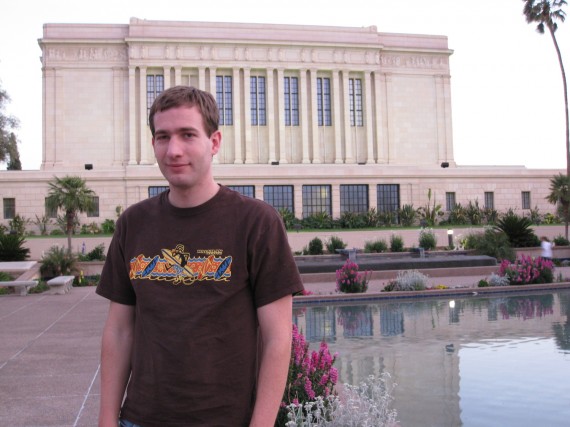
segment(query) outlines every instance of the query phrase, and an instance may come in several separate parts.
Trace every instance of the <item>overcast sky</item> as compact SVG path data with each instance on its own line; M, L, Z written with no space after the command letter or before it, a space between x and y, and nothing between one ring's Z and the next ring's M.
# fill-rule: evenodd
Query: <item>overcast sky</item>
M453 134L455 158L458 165L524 165L530 168L565 168L565 131L562 77L552 41L548 34L540 35L524 20L522 0L389 0L289 0L281 2L250 0L183 1L175 0L122 0L87 2L64 0L20 0L4 7L0 17L0 83L12 99L6 111L20 119L20 154L24 169L38 169L41 163L42 135L42 110L41 51L36 40L42 37L43 23L115 23L128 24L131 17L153 20L270 23L359 27L375 25L379 32L446 35L449 40L449 46L454 52L450 60ZM570 83L570 15L556 33Z

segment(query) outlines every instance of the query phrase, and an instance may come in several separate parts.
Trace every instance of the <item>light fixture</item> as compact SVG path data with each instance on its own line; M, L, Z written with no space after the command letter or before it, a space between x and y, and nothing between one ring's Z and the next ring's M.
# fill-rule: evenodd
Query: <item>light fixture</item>
M441 165L442 168L446 168L449 167L449 162L442 162Z

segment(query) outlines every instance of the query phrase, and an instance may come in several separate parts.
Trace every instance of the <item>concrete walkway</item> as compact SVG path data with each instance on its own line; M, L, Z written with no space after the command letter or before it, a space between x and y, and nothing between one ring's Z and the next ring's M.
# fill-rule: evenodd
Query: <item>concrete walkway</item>
M67 426L96 427L100 392L99 375L99 359L101 334L108 307L108 301L96 295L94 287L72 288L70 293L63 295L32 294L25 296L8 295L0 297L0 396L0 426L12 427ZM430 283L456 287L474 284L486 275L448 276L443 277L430 277ZM334 293L334 280L322 277L304 277L307 289L325 296ZM386 278L377 276L372 280L368 294L378 292L386 282ZM570 277L570 267L556 269L556 274L561 273L565 277Z

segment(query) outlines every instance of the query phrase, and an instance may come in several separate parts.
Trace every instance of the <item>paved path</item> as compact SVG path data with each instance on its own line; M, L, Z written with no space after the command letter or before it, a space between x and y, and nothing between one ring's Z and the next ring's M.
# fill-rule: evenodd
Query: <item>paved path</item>
M0 427L79 426L91 427L96 426L100 392L99 369L100 338L108 306L108 301L96 295L94 287L72 288L70 293L63 295L32 294L24 297L14 295L0 296ZM430 277L433 283L455 287L476 283L482 276ZM306 285L307 289L327 295L334 292L334 281L315 281ZM386 279L373 279L368 293L376 292L384 285ZM570 277L570 267L556 270L565 277Z

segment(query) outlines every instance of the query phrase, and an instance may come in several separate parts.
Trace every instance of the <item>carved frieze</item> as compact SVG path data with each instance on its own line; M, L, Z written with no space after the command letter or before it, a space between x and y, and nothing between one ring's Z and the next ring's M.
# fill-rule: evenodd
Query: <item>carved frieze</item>
M78 47L66 46L64 47L49 47L44 52L45 59L49 61L103 61L107 62L112 61L125 61L127 58L127 51L125 47L114 46L88 47Z
M380 66L387 68L397 68L420 69L426 69L439 70L448 68L448 58L443 56L427 55L422 55L404 54L400 55L394 54L382 54L380 57Z

